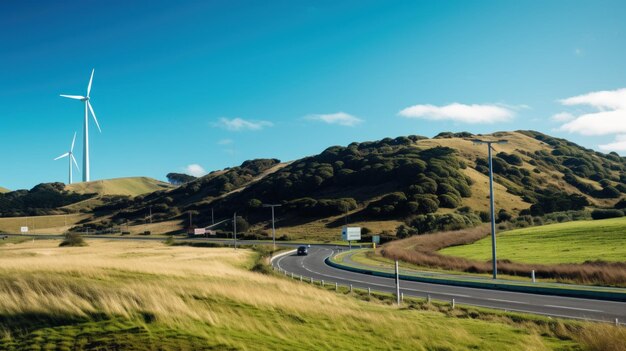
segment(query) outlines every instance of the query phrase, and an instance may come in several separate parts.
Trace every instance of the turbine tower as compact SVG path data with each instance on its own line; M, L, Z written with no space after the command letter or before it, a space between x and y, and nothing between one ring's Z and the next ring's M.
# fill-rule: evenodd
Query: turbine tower
M86 96L70 95L64 95L62 94L59 96L82 101L83 101L85 105L84 120L84 135L83 152L83 181L86 182L90 181L90 170L89 147L89 111L91 113L98 129L101 133L101 130L99 124L93 109L90 103L90 96L89 98L94 72L93 68L87 89L87 93Z
M64 154L54 159L55 161L65 157L69 157L69 180L68 184L72 184L72 161L76 167L79 172L81 170L80 169L74 156L73 151L75 143L76 137L76 133L75 131L74 135L69 152L67 152Z

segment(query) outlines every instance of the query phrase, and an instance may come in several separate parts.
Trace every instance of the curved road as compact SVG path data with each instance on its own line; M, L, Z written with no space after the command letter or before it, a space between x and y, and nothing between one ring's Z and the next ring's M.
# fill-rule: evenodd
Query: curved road
M409 281L400 281L400 291L406 296L412 296L424 298L429 295L434 299L450 301L454 298L456 303L520 312L539 314L557 317L584 319L610 322L614 323L617 317L622 325L626 320L626 303L618 302L544 295L462 287ZM273 265L294 275L316 280L323 280L328 283L344 285L352 285L356 288L362 288L391 293L395 293L395 279L369 275L347 271L328 266L323 260L336 251L331 247L312 246L309 250L309 256L298 256L294 254L285 255L274 260Z

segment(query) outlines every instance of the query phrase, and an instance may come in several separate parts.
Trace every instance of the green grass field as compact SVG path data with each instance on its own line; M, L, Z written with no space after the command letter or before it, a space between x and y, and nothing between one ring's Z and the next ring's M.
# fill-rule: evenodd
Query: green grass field
M613 219L584 221L578 221L519 229L497 234L498 259L508 259L515 262L549 264L560 263L580 263L590 260L599 260L616 262L621 261L626 261L626 217ZM438 252L443 254L485 261L491 259L491 238L487 237L472 244L447 248Z
M491 314L480 309L449 308L433 305L407 305L404 309L393 306L390 299L355 298L357 293L335 292L283 277L252 272L250 268L257 261L258 253L245 249L175 247L151 242L121 242L89 241L89 246L60 248L57 241L44 240L20 244L0 246L0 350L264 350L324 349L357 350L583 350L577 331L587 331L597 340L593 325L575 323L569 324L541 317L508 317L504 314Z
M78 193L96 193L100 195L124 195L135 196L166 189L174 187L168 183L146 177L129 177L127 178L119 178L86 182L76 183L66 186L66 189Z

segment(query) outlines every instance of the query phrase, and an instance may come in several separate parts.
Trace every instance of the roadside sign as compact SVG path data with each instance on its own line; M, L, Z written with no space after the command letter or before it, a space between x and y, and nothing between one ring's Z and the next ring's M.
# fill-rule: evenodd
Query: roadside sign
M29 228L26 226L22 226L20 229L21 233L28 233Z
M347 241L348 241L357 240L355 241L361 240L361 228L359 227L344 227L342 230L342 240Z
M380 244L380 237L379 235L375 235L373 236L372 237L372 242L375 244Z
M204 228L194 228L192 232L193 235L205 235L206 233L206 229Z

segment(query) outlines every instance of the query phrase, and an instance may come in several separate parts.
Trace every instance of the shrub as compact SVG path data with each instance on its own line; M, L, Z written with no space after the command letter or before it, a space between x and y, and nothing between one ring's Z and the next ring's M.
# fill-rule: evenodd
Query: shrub
M444 194L439 196L440 206L444 208L454 208L458 207L460 203L459 199L455 196L451 194Z
M624 216L624 212L620 210L616 209L597 209L593 211L592 211L591 215L594 220L602 219L615 218L622 217Z
M62 247L68 246L75 247L87 246L87 244L79 233L68 233L67 235L66 233L64 240L58 246Z

